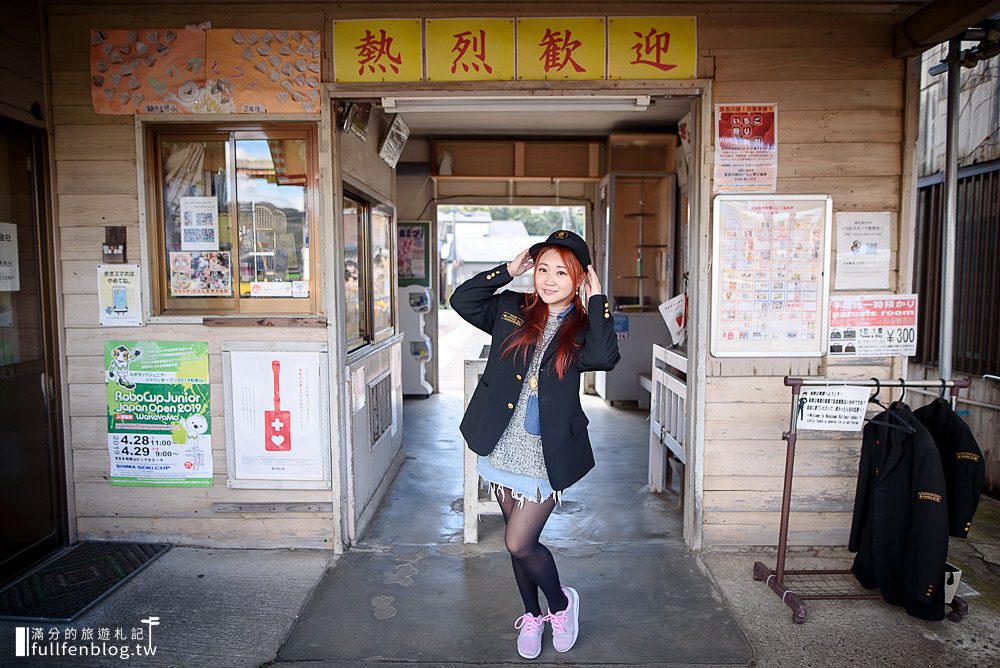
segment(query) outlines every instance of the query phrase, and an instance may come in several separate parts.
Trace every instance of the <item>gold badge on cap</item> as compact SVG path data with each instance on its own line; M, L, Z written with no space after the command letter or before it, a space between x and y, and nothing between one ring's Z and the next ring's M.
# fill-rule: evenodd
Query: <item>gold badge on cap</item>
M556 239L563 239L567 237L569 233L565 230L559 230L554 235Z

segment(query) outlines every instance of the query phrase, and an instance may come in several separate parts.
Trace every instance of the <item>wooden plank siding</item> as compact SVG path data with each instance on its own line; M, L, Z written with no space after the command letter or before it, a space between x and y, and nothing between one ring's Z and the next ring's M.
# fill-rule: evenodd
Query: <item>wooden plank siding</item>
M893 213L892 250L892 284L898 280L899 218L902 197L905 62L892 56L892 14L819 13L792 17L752 14L732 22L710 15L699 19L699 48L714 59L713 103L778 103L778 194L831 194L834 211L886 211ZM892 370L890 359L827 362L823 359L709 358L707 362L704 462L703 537L704 545L776 545L786 447L781 434L788 428L791 395L780 379L785 375L853 377L888 376ZM856 483L860 442L856 434L809 432L801 434L796 451L789 544L846 545ZM830 266L831 293L835 277Z
M55 221L59 241L57 258L61 284L68 419L67 446L73 462L76 515L80 540L105 538L167 541L192 545L258 548L291 546L333 549L335 516L330 512L216 512L212 504L249 502L330 504L335 501L330 490L257 490L228 488L221 345L223 341L327 341L326 328L284 328L270 331L253 328L154 323L142 328L100 328L98 324L96 267L100 262L105 225L126 225L129 262L142 262L145 249L141 247L135 123L132 116L97 115L91 106L89 86L89 30L94 27L181 27L187 23L211 20L216 27L256 25L321 30L324 21L321 10L282 11L218 8L211 12L152 7L140 14L121 7L106 14L82 13L80 8L49 6L48 43L52 96ZM214 486L209 488L134 487L110 486L103 359L105 340L208 341L209 348Z
M324 31L324 81L329 81L329 18L444 16L454 13L448 4L380 2L376 13L369 3L349 3L227 6L147 6L141 14L111 6L103 10L64 3L47 5L60 271L64 281L65 350L70 388L68 405L72 453L79 466L74 482L79 498L78 522L81 537L141 537L198 544L262 546L327 544L332 535L330 516L322 513L251 515L212 513L211 503L250 499L262 501L330 501L330 493L279 491L264 493L225 489L224 423L220 416L212 421L216 487L187 497L182 490L123 491L106 485L106 423L100 398L103 340L118 339L209 340L212 380L221 379L220 341L260 339L260 332L159 323L141 330L96 328L96 268L104 225L128 225L130 260L139 259L135 131L131 117L94 115L89 100L88 40L91 27L157 28L211 20L214 27L311 28ZM898 20L899 5L774 5L766 6L629 3L536 4L529 8L489 2L468 4L462 12L477 16L651 14L695 14L698 18L699 73L712 78L712 102L779 104L779 194L832 194L835 211L900 211L904 195L901 140L906 116L903 62L892 58L891 26ZM891 366L878 359L827 367L820 359L717 359L705 356L707 379L704 433L704 499L703 534L703 545L775 545L784 451L781 433L787 427L789 393L780 383L781 375L887 375ZM844 544L850 520L848 508L857 469L858 441L845 434L805 435L799 444L790 538L792 544ZM325 330L283 329L280 337L295 340L326 340ZM221 407L221 386L212 386L213 414ZM483 185L492 195L505 196L506 184ZM899 232L893 231L893 269L896 273ZM128 516L114 516L116 506L137 508ZM121 491L135 503L112 503Z

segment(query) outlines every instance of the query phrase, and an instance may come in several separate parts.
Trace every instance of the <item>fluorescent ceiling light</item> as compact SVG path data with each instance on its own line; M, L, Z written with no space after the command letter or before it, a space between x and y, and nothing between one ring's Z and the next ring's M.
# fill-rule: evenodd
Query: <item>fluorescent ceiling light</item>
M639 96L586 96L474 97L453 97L449 98L437 97L386 97L381 100L383 108L389 113L452 112L535 112L602 111L644 111L650 106L650 95Z

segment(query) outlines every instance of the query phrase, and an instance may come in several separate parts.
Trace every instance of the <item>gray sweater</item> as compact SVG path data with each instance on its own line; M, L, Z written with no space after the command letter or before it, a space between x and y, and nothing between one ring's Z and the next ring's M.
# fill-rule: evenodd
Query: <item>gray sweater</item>
M547 480L548 476L544 461L541 436L528 433L525 428L525 419L529 397L537 394L537 386L532 388L529 381L533 378L537 378L542 358L546 349L563 321L559 316L550 314L544 329L541 343L536 347L511 419L496 446L490 455L491 463L495 468L517 474Z

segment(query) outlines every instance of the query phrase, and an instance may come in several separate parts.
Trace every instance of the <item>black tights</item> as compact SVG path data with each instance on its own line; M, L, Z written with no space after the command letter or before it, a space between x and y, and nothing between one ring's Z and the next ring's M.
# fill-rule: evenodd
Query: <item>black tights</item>
M551 613L565 610L569 601L562 592L558 572L551 552L539 542L541 532L555 505L555 500L550 498L540 504L525 500L522 507L513 497L511 490L497 486L495 492L506 524L505 545L510 554L515 578L526 612L537 616L541 614L538 589L542 590L547 600Z

